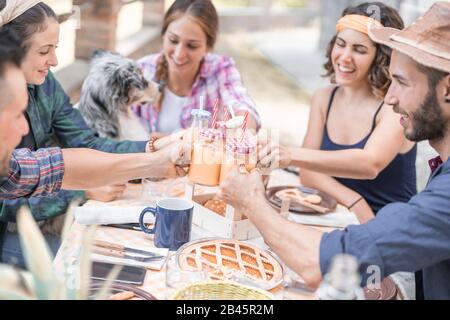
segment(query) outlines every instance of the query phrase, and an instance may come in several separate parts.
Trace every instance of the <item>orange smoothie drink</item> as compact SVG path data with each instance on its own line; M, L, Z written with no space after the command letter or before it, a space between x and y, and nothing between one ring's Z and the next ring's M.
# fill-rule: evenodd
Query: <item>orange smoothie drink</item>
M223 161L220 174L219 183L221 183L225 178L230 170L234 167L238 167L245 164L245 169L249 172L255 168L257 163L256 144L252 142L246 137L242 139L234 137L231 137L227 139Z
M199 132L198 140L194 142L190 167L188 176L191 182L208 186L216 186L219 182L220 172L223 155L223 135L219 131L211 129L206 129Z

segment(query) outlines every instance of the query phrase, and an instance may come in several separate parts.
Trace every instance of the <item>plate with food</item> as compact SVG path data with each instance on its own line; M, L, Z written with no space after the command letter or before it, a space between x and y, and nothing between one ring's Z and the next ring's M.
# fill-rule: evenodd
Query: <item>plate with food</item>
M107 296L106 300L157 300L154 296L147 292L132 285L116 283L112 283L110 288L110 292ZM93 300L106 283L103 281L93 281L89 288L89 294L88 299Z
M289 211L295 213L299 213L322 214L331 212L337 207L337 200L326 193L312 188L308 188L301 186L294 187L292 186L279 186L266 189L266 196L271 205L277 209L281 209L283 201L289 201Z
M282 265L279 261L270 251L262 249L252 244L236 240L216 238L210 238L187 243L178 249L177 254L179 267L184 270L194 270L201 271L207 270L210 280L231 280L249 285L253 285L266 290L274 289L282 283L284 273Z
M363 288L366 300L396 300L398 292L397 286L396 285L394 281L390 277L386 277L379 285L374 288L369 289L367 286Z

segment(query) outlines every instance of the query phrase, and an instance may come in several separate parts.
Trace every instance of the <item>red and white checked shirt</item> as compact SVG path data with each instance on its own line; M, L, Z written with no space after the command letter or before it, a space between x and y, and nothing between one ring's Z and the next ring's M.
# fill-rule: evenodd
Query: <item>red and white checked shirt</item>
M205 109L211 112L216 98L220 98L221 112L224 106L232 106L235 112L243 110L248 111L250 115L254 118L257 124L257 130L261 125L260 118L254 103L243 84L239 73L232 58L216 54L208 53L202 62L199 73L194 83L186 103L183 107L179 120L181 128L186 128L190 126L191 120L191 110L199 108L200 98L202 95L206 104ZM135 105L131 108L152 133L156 131L156 126L159 114L154 105L150 103L145 104ZM145 78L150 81L156 81L155 76L157 62L162 53L157 53L145 57L139 60L138 63L142 70Z

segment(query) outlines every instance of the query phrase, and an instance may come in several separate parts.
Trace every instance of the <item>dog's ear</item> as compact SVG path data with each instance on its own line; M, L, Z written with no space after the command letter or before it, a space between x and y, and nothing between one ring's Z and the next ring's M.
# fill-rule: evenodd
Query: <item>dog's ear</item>
M116 92L118 98L121 99L128 99L128 94L130 87L130 81L129 77L128 72L125 68L117 68L113 73L111 79L111 84L114 89L115 87L115 94Z
M123 68L117 67L116 68L113 72L112 77L113 82L117 85L123 85L123 82L128 78L127 75L127 70Z

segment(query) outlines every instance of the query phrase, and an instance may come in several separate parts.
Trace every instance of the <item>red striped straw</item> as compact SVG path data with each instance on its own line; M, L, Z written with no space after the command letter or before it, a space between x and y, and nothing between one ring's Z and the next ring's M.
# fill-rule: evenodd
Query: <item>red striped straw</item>
M224 121L228 121L230 118L230 114L228 109L226 105L224 105L224 115L223 119Z
M212 119L212 123L211 128L214 129L216 128L217 119L219 110L219 98L216 98L214 103L213 110Z
M242 133L240 141L242 142L244 138L248 120L249 113L248 110L245 114L243 123L242 128Z

